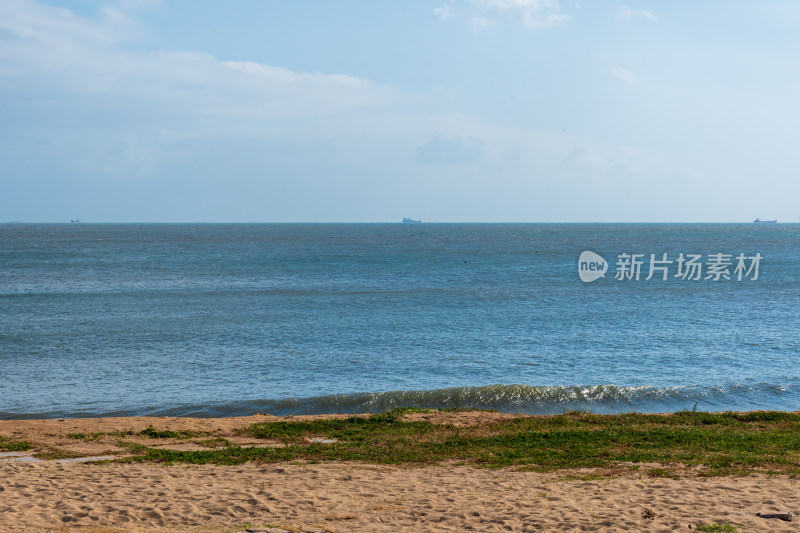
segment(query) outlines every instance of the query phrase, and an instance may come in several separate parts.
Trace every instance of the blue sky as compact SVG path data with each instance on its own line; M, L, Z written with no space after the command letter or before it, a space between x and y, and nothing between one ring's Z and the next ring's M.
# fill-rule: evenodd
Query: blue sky
M101 221L362 222L397 221L405 216L440 222L749 221L756 217L800 222L800 152L797 148L800 100L800 3L792 1L734 2L571 2L555 0L321 1L88 0L76 1L1 0L0 5L0 221Z

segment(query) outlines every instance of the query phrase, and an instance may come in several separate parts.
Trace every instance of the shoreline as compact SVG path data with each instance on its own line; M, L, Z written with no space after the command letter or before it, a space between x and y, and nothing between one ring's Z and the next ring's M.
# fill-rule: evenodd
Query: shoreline
M464 413L469 412L517 418L536 417L552 417L572 413L591 414L601 416L614 416L630 414L651 415L665 415L690 411L685 409L654 411L641 411L633 409L628 411L610 412L593 411L589 409L569 409L555 413L540 413L508 412L493 408L475 407L425 407L391 406L384 410L353 412L342 412L336 411L305 414L290 414L282 415L265 412L245 415L218 416L148 415L126 415L54 416L26 415L22 418L0 418L0 424L7 422L25 422L85 420L147 419L158 420L214 420L247 419L254 417L265 417L276 420L309 420L317 418L367 416L397 409L408 409L416 411L426 411L442 413L455 412ZM761 412L800 413L800 409L731 409L729 410L697 411L709 413L754 413Z

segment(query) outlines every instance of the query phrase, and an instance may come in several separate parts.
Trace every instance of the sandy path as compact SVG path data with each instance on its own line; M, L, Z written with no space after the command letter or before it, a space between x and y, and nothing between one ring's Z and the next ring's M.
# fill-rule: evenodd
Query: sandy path
M238 531L245 522L257 526L276 525L300 531L363 532L394 531L684 531L702 521L726 521L745 525L745 530L796 531L799 524L757 518L755 512L798 511L798 481L783 477L653 479L629 473L626 477L596 481L558 480L565 473L551 474L476 469L464 466L405 468L350 464L202 466L137 464L9 464L0 465L0 530L36 532L62 526L61 531L86 531L85 526L102 526L113 531ZM657 515L653 520L642 516L648 509Z

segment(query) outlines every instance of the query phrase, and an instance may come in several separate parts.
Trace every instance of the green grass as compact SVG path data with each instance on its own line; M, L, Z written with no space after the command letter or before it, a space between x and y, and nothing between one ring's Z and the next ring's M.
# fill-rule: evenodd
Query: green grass
M96 441L108 434L101 432L98 433L88 433L90 434L82 433L68 433L66 438L77 440Z
M417 412L431 412L435 411L444 412L479 412L496 413L499 411L495 409L478 408L472 407L465 407L459 408L444 408L436 410L430 409L416 409ZM409 411L413 411L412 408L400 408L403 409L408 409Z
M739 533L740 529L736 526L732 524L728 523L721 523L707 524L701 522L695 527L695 531L710 533Z
M10 441L3 437L0 437L0 452L17 452L26 451L31 449L32 445L25 441Z
M48 450L41 451L34 454L34 457L44 460L52 460L69 459L85 457L85 453L61 449L46 449ZM100 454L103 455L111 455L109 454Z
M186 430L180 431L162 430L158 430L151 425L145 429L137 433L137 435L155 439L187 439L196 437L200 435L198 432Z
M194 441L200 445L209 448L213 448L228 447L232 445L231 441L221 437L211 439Z
M647 471L647 475L654 478L678 478L679 476L674 472L668 469L662 468L653 468Z
M368 417L306 421L284 421L253 424L240 432L254 439L281 440L285 447L243 448L232 446L210 450L185 452L141 447L135 460L166 462L234 464L249 461L275 462L288 461L354 461L397 464L426 464L453 461L493 468L513 466L526 469L546 471L564 468L614 467L619 463L661 463L666 467L652 470L653 477L672 477L678 474L667 466L674 463L705 466L707 475L743 474L754 471L800 474L800 415L782 412L736 413L711 413L687 411L666 415L625 414L619 415L575 414L507 420L468 427L434 424L427 421L402 421L402 414L415 411L400 409ZM334 444L309 443L306 437L322 437L336 439ZM177 438L172 433L152 430L152 438Z
M91 433L69 433L65 436L70 439L90 441L96 441L107 436L119 438L123 438L129 436L135 435L137 434L132 429L125 431L99 432Z
M137 433L132 430L107 432L87 433L68 433L66 438L89 441L96 441L107 436L122 438L130 436L138 436L156 439L177 439L182 440L201 436L198 432L186 430L181 431L159 430L151 425Z

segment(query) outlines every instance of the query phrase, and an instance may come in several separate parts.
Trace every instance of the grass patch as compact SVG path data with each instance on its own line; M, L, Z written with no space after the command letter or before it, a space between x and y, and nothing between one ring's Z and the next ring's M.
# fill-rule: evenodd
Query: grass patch
M187 430L180 431L164 430L158 430L150 424L147 428L136 433L132 429L125 431L99 432L93 433L67 433L67 438L71 439L89 441L97 441L105 437L125 438L131 436L137 436L155 439L172 439L183 440L198 437L201 433Z
M647 476L655 478L667 478L678 479L680 476L676 473L668 469L662 468L654 468L647 471Z
M68 433L67 438L75 440L94 441L100 440L102 437L107 435L107 433L99 432L97 433Z
M98 433L91 434L81 433L68 433L66 437L70 439L81 440L96 440L102 434Z
M199 445L203 446L207 448L215 448L228 447L232 445L230 441L221 437L211 439L194 441Z
M86 456L85 453L61 449L50 449L33 454L35 458L45 460L56 460L77 458Z
M736 526L732 524L728 523L718 523L708 524L701 522L695 528L696 531L704 532L709 533L739 533L740 529Z
M183 452L140 447L136 460L167 462L235 464L247 461L277 462L288 461L354 461L397 464L427 464L452 461L493 468L512 467L544 471L566 468L612 468L619 463L653 463L704 466L706 475L744 474L756 471L800 474L800 414L777 412L740 413L711 413L687 411L664 415L629 414L601 415L586 413L504 420L466 427L420 421L403 421L401 417L412 410L397 409L368 417L298 421L264 422L244 428L240 433L255 439L282 440L287 446L242 448L231 444L208 450ZM675 477L677 472L668 468L655 468L648 475L655 477ZM187 438L183 432L152 432L158 438ZM311 437L337 439L333 444L309 443Z
M436 410L440 412L478 412L497 413L498 411L497 409L493 409L470 407L466 407L462 408L444 408ZM430 412L435 410L417 410L420 412Z
M0 452L20 452L29 450L32 446L31 444L25 441L10 441L3 437L0 437Z
M126 431L120 431L87 433L69 433L65 436L70 439L89 441L97 441L105 437L125 438L124 437L136 435L136 433L131 429Z
M155 439L180 439L180 440L198 437L200 435L198 432L187 430L178 431L166 430L158 430L151 425L145 429L137 433L136 435Z

